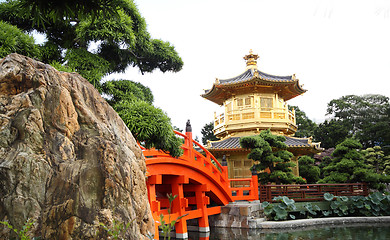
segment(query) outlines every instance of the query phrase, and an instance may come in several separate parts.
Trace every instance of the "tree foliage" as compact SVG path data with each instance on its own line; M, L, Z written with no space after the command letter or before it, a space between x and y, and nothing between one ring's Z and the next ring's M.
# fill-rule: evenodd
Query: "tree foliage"
M30 57L34 57L39 56L39 49L35 42L34 38L22 32L21 30L14 26L4 22L0 20L0 59L8 55L8 54L16 52L24 55Z
M322 179L325 177L325 167L327 167L332 161L332 160L331 156L326 156L322 158L320 164L318 166L320 170L320 174L319 178ZM332 148L333 150L335 149L333 148Z
M314 131L314 137L316 141L320 141L322 147L328 149L328 148L332 148L339 144L346 139L346 138L351 137L349 123L334 119L329 119L331 120L326 120L322 123L320 123L316 129Z
M259 181L264 184L270 182L274 182L278 184L287 184L295 182L302 183L306 182L300 177L296 177L293 175L291 167L296 166L291 160L293 154L287 151L287 145L283 142L286 140L284 136L273 135L270 130L265 130L260 132L260 134L255 136L242 137L240 140L240 144L242 148L250 149L251 151L248 155L248 159L252 159L254 163L252 170L258 171Z
M312 158L308 156L302 156L298 158L299 168L299 172L300 176L306 179L307 183L312 184L316 183L320 178L320 168L314 164L315 162L316 161Z
M208 140L211 141L215 141L219 139L214 135L213 129L214 127L213 121L209 123L205 124L201 130L202 137L202 141L203 145L206 145Z
M365 158L365 162L368 168L370 168L375 172L379 174L388 174L388 171L390 167L390 156L385 156L385 155L380 146L373 146L375 147L365 149L365 150L361 152L363 153Z
M102 89L105 94L109 96L107 101L112 105L113 105L122 101L126 101L133 102L137 100L141 100L150 104L152 104L154 100L153 94L149 88L139 83L127 80L117 80L113 81L107 81L102 84Z
M103 84L102 88L105 93L107 93L107 100L117 112L137 140L147 148L156 148L168 152L172 156L177 157L181 155L182 151L181 147L182 143L181 139L174 134L170 118L159 108L153 107L153 96L150 89L141 84L126 80L119 80L117 81L108 81Z
M153 96L150 90L141 84L125 80L119 81L108 81L102 85L102 78L108 74L125 71L127 67L136 67L142 72L151 72L158 68L161 72L171 71L175 72L181 70L183 63L171 43L157 39L152 39L146 29L146 23L132 0L66 0L62 1L44 0L11 0L0 3L0 57L15 52L39 59L44 62L51 64L61 71L76 71L94 85L117 111L138 141L143 143L147 147L154 147L168 152L174 156L179 156L181 152L181 140L174 135L169 117L160 109L152 106ZM35 44L33 38L25 34L33 31L43 34L46 38L45 42L39 45Z
M363 96L349 95L330 101L328 105L327 112L328 115L332 116L332 119L345 129L349 129L347 134L359 140L362 144L364 148L371 147L378 145L382 145L382 146L390 144L390 131L388 130L390 127L390 107L389 98L385 96L376 94L368 94Z
M160 109L155 107L148 103L143 101L138 101L132 102L126 101L122 101L114 105L114 108L138 141L147 148L154 148L163 150L169 152L170 155L176 157L180 156L182 152L180 147L182 143L180 138L176 137L173 131L169 117Z
M44 25L45 22L55 22L62 21L65 19L72 19L77 18L80 16L86 16L91 15L95 18L100 15L103 15L105 17L109 15L117 15L117 8L126 2L122 0L66 0L62 1L54 0L19 0L16 6L21 9L25 14L30 16L33 20L35 25Z
M363 146L356 140L350 138L345 140L341 143L337 145L335 150L332 154L333 158L328 166L324 167L324 178L319 181L319 183L346 183L367 182L371 188L380 189L384 187L381 183L389 181L388 177L381 175L376 173L371 169L364 163L364 158L363 154L360 150Z
M168 42L156 39L152 39L146 29L146 24L132 0L118 0L110 1L106 0L78 1L71 0L57 1L41 0L37 1L25 0L11 0L0 4L0 20L13 25L25 32L37 31L46 37L46 42L41 45L41 53L35 56L49 64L56 61L74 68L84 77L97 86L99 78L113 72L123 72L129 66L137 67L142 72L150 72L158 68L161 72L181 70L183 63L172 45Z
M104 59L84 49L72 49L68 50L64 60L68 62L65 66L73 69L85 78L97 89L101 92L102 91L100 81L106 74L108 70L109 63Z
M310 119L308 117L305 112L301 110L298 106L289 106L290 110L294 109L295 111L295 115L296 123L298 128L295 134L295 137L303 138L307 138L313 136L314 136L314 132L317 128L317 124Z

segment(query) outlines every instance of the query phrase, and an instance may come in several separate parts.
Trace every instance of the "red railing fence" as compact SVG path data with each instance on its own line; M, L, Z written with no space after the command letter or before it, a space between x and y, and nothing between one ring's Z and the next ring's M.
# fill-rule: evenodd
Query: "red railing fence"
M281 196L286 196L297 201L322 201L324 193L330 193L336 196L368 196L368 188L366 183L347 183L343 184L311 184L289 185L259 185L260 198L259 198L261 202L265 201L272 202L274 197Z

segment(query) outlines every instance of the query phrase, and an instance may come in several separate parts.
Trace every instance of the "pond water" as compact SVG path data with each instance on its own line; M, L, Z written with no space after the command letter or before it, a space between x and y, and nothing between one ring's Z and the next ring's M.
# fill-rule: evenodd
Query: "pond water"
M253 230L243 229L217 228L212 228L210 233L205 235L194 232L189 232L189 240L258 240L304 240L308 239L323 240L329 239L334 240L386 240L390 239L390 223L382 224L376 223L378 224L363 224L343 225L333 226L335 225L319 226L313 226L304 228L288 229L280 229L264 230L257 229Z

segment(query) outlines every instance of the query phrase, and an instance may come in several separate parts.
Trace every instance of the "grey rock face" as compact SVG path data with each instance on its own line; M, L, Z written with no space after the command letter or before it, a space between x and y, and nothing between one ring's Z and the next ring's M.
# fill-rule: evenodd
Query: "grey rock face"
M20 229L28 218L35 222L31 233L44 239L108 239L99 223L112 227L113 220L124 223L132 222L130 229L126 234L126 239L146 239L147 231L154 231L154 225L149 206L145 182L146 165L141 151L132 135L118 115L106 102L95 88L78 74L60 72L48 65L17 54L12 54L0 60L0 221L6 221ZM0 239L8 238L11 234L9 230L0 225Z

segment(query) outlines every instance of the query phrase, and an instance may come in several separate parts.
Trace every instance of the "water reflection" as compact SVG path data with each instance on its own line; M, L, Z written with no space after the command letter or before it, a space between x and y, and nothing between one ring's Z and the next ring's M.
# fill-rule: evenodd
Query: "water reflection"
M209 234L194 232L189 232L189 240L266 240L304 240L308 239L325 240L325 239L338 240L385 240L390 239L390 224L375 223L377 224L360 224L338 225L317 226L313 226L304 228L288 229L253 229L255 230L232 228L212 228Z

